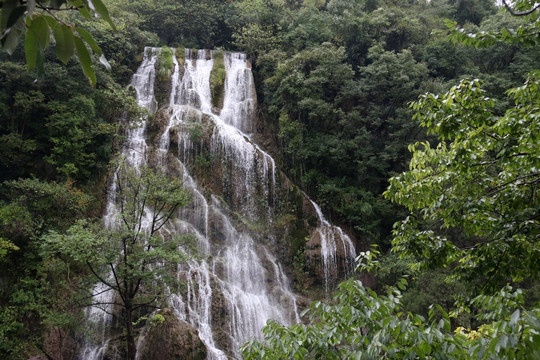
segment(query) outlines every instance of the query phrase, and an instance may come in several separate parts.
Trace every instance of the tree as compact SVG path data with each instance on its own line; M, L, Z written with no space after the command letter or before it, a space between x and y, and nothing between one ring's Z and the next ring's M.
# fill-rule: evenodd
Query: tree
M187 204L190 198L179 180L168 177L147 167L138 170L131 167L125 162L121 162L116 171L116 205L119 213L108 229L85 220L77 222L64 234L52 232L45 236L45 251L49 253L58 253L67 255L74 261L86 264L93 278L101 284L102 292L112 291L116 296L107 297L111 300L93 302L89 305L104 308L108 305L118 306L121 310L120 319L125 326L128 358L135 359L136 349L134 331L135 314L148 306L158 307L166 295L165 287L174 280L170 273L171 267L185 260L185 255L177 247L186 242L186 238L166 238L158 232L166 225L177 209Z
M415 256L424 266L448 266L453 268L455 276L469 280L480 279L484 289L496 289L508 281L519 281L538 278L540 267L537 258L540 251L540 200L537 193L540 182L540 131L538 119L540 115L540 72L533 72L524 86L507 91L516 104L499 117L492 110L495 102L488 98L477 80L462 82L443 95L426 94L412 106L418 111L416 116L428 132L437 136L440 143L433 148L428 141L409 146L413 153L410 170L390 179L390 185L385 193L386 197L409 208L413 213L403 221L395 225L393 245L396 252ZM452 228L461 233L459 237L451 235Z
M89 0L3 0L1 6L0 49L6 50L9 54L13 53L21 36L25 34L25 52L28 69L31 71L37 68L39 74L43 73L44 51L50 43L51 31L55 41L56 55L65 65L76 51L80 63L84 73L93 86L96 82L96 77L92 64L90 53L87 46L96 54L100 56L100 60L104 65L109 66L107 60L103 55L101 49L88 31L81 27L76 27L67 23L63 12L77 12L89 20L94 16L99 16L115 28L106 7L101 0L92 0L90 4Z

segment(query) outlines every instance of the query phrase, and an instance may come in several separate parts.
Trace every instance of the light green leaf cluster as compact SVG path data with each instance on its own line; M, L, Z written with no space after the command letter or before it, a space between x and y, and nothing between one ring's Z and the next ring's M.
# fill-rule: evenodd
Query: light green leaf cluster
M65 64L76 53L85 75L93 86L96 82L96 76L92 64L92 60L87 45L98 56L103 64L108 67L108 63L103 54L101 49L91 35L85 29L67 24L63 18L59 16L60 12L66 10L76 11L90 21L94 15L99 16L108 23L114 30L114 26L107 9L101 0L57 0L33 1L4 0L1 6L1 23L0 48L12 54L17 46L19 37L25 33L25 52L28 69L31 71L37 68L39 74L43 74L44 51L48 46L52 35L54 39L57 57Z
M540 264L537 259L540 248L540 202L537 191L540 181L540 72L531 73L524 86L507 91L516 104L499 117L492 110L494 102L485 95L478 80L463 81L444 95L426 94L411 106L417 111L416 117L428 132L437 136L440 143L433 148L428 141L409 146L413 154L410 164L410 170L390 179L390 185L385 193L386 197L409 208L414 213L394 227L394 251L406 255L413 255L424 265L442 266L455 265L456 276L469 279L480 278L486 287L510 280L519 281L529 278L535 279L540 273ZM456 229L467 239L453 240L446 229Z
M170 48L165 46L161 50L158 59L158 78L162 81L167 81L173 73L173 59L174 51Z
M401 311L401 293L395 288L388 296L379 296L356 280L348 280L340 285L331 305L315 301L306 312L309 316L309 323L285 327L271 320L263 330L265 340L249 342L242 349L245 360L264 359L445 359L534 359L540 354L540 335L539 310L527 311L522 309L523 302L519 291L513 292L511 288L506 288L494 296L482 296L474 299L472 303L482 309L479 317L490 321L477 330L459 328L452 332L449 315L439 306L431 307L428 318Z
M10 241L0 237L0 263L2 262L8 253L14 251L18 251L20 247L18 247Z
M109 240L103 233L100 224L90 222L87 220L83 219L78 221L67 230L64 235L55 231L51 231L42 238L42 255L46 258L50 257L57 253L62 254L69 257L75 261L83 264L100 262L102 264L112 261L116 258L117 254L111 251L106 253L102 250L107 249L107 243Z

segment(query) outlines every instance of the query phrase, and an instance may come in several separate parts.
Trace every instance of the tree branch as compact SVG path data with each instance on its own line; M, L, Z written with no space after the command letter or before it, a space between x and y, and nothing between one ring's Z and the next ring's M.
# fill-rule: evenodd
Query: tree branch
M121 290L121 286L120 284L112 263L109 263L113 276L118 287L117 293L118 292L125 305L126 301L126 300L122 291Z
M540 8L540 3L535 4L531 9L524 11L520 12L513 9L512 8L507 2L507 0L502 0L503 4L505 7L512 15L517 16L525 16L530 14Z
M116 289L115 288L114 286L110 284L106 281L100 276L95 272L91 264L87 261L86 263L87 265L90 269L94 276L101 282L107 286L112 289Z

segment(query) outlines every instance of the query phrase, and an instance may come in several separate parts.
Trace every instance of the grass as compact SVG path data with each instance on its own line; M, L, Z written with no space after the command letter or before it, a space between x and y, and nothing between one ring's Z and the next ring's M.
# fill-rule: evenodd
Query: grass
M176 58L179 64L182 65L184 64L185 58L185 49L183 48L177 48L176 51Z
M173 57L174 51L170 48L165 46L162 49L158 59L158 79L161 81L167 81L173 72Z
M210 84L212 100L212 104L216 107L220 107L222 100L224 89L224 84L226 72L224 62L224 52L220 50L213 51L213 57L214 61L213 66L210 77Z

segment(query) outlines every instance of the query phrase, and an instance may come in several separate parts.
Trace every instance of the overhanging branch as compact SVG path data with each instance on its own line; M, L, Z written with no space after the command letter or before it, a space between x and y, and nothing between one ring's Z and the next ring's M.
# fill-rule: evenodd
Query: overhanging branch
M502 0L503 4L505 7L512 15L517 16L525 16L529 15L534 12L538 9L540 8L540 3L536 3L531 9L524 11L516 11L512 8L510 4L508 4L507 0Z

